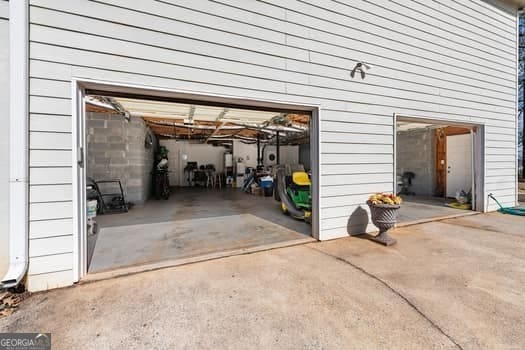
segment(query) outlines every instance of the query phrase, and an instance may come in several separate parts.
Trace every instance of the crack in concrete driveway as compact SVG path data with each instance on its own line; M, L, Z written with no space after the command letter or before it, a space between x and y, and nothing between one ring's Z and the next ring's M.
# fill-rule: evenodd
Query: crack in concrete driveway
M369 277L377 281L383 285L388 289L394 294L400 298L405 302L416 312L423 318L427 321L437 330L445 336L459 349L463 349L461 345L451 336L448 334L416 305L407 297L393 287L385 281L378 277L367 271L361 267L343 258L324 252L321 250L309 246L309 248L315 250L331 257L335 259L351 266L355 269L359 271Z
M399 244L387 248L362 239L352 237L331 241L312 243L147 272L35 294L23 302L17 312L0 321L1 332L52 332L53 349L148 348L242 349L247 348L281 349L399 349L466 349L525 348L525 233L522 229L523 219L499 214L487 214L401 228L392 232ZM510 235L486 230L490 225Z

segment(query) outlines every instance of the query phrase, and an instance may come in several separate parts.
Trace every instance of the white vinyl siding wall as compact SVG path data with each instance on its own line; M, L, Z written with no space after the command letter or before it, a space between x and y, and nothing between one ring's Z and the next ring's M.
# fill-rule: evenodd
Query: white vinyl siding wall
M0 230L0 276L4 276L8 268L9 228L9 167L9 2L5 0L0 0L0 122L3 127L0 133Z
M331 0L166 0L152 1L106 0L92 1L70 0L32 0L30 11L30 162L31 172L30 281L35 279L35 288L40 288L47 273L63 284L70 277L73 263L71 164L71 77L145 85L172 89L321 106L321 239L347 236L349 230L362 229L363 211L356 211L372 191L393 191L393 114L455 120L486 125L486 192L493 192L506 205L515 205L516 27L515 15L478 0L437 0L433 1L399 0L371 2L362 0L349 1ZM372 66L364 80L350 78L350 70L361 60Z

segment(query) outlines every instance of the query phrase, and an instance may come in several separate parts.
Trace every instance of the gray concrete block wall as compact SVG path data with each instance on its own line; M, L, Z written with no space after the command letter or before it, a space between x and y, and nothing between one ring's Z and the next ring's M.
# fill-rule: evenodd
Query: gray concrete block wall
M406 171L414 172L416 176L413 180L411 190L418 195L430 196L434 195L435 189L435 130L427 129L416 129L412 130L398 132L396 141L397 149L396 161L397 165L397 175L401 175Z
M124 189L125 195L127 200L141 206L151 195L151 172L154 160L155 148L145 148L144 143L147 133L151 134L155 141L154 136L141 118L133 117L128 121L119 115L100 113L87 113L87 175L97 180L110 179L120 179Z

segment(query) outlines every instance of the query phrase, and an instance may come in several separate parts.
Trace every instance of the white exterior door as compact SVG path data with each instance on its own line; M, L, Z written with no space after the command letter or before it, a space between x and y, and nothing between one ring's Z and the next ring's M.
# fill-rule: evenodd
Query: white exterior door
M455 197L457 192L461 192L461 190L468 192L472 186L472 159L471 136L470 134L447 136L447 145L446 149L447 159L447 172L446 189L447 197Z

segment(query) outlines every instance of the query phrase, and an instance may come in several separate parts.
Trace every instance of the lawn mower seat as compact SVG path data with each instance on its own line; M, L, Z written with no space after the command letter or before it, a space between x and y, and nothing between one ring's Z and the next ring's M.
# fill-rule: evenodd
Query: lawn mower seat
M299 191L310 191L311 182L309 177L307 173L305 172L297 171L292 174L290 183L288 185L290 189L291 190L297 195Z
M301 186L309 186L311 185L311 181L307 173L305 172L295 171L292 176L293 182L294 185Z

